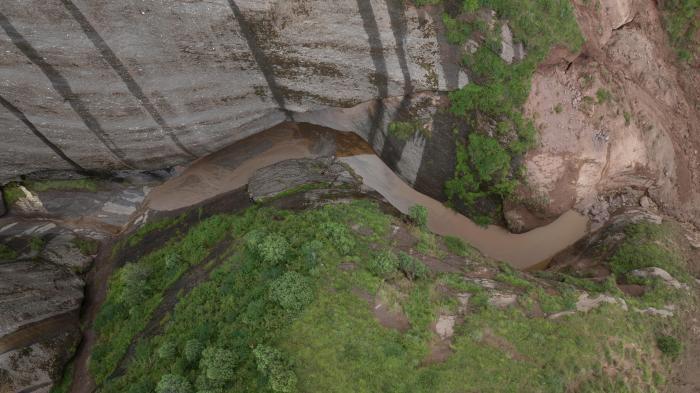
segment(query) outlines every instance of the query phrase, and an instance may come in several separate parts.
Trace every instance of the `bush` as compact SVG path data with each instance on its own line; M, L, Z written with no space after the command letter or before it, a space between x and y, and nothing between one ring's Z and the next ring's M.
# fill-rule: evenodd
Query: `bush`
M412 222L416 225L421 228L426 228L428 221L428 212L426 207L421 205L413 205L409 210L409 217Z
M285 310L293 312L298 312L314 300L314 294L311 285L310 279L296 272L287 272L279 278L272 282L270 286L269 299L278 304Z
M350 253L355 246L355 242L352 235L348 230L346 226L340 223L334 222L327 222L322 224L320 228L321 232L335 247L341 254L346 255Z
M177 346L172 342L168 341L159 347L158 352L158 356L163 359L170 359L175 357L177 353Z
M173 271L177 270L180 265L183 261L183 259L179 254L175 253L170 253L165 256L165 264L167 271Z
M204 370L206 377L211 380L223 382L232 380L235 373L235 368L239 360L236 354L232 351L219 348L206 348L202 353L202 358L200 364L200 368Z
M192 390L190 383L182 376L174 374L164 374L160 380L156 388L156 393L190 393Z
M672 336L663 335L658 337L657 338L657 345L660 351L673 359L677 358L680 354L682 350L682 345L678 339Z
M392 252L388 250L384 250L377 254L371 261L369 267L370 272L379 277L385 278L394 272L395 272L399 265L399 261L396 255Z
M272 234L265 237L257 246L258 255L266 262L275 264L283 261L287 254L289 248L289 244L285 238L276 234Z
M268 377L271 389L275 392L286 393L294 392L296 390L297 378L290 366L281 352L275 348L259 345L253 351L256 361L259 372L260 371Z
M191 339L186 342L184 349L184 355L186 359L190 362L196 362L200 357L204 347L199 340L195 339Z
M427 278L429 274L429 270L422 262L403 252L399 252L399 267L410 280L422 279Z

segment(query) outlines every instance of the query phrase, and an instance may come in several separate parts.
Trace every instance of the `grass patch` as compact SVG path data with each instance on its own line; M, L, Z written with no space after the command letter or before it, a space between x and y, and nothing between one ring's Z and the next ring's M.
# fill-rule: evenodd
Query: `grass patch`
M75 190L95 192L99 187L99 183L92 179L75 179L71 180L46 180L34 181L12 182L5 185L2 189L4 198L8 206L11 206L26 195L19 186L23 186L29 190L35 192L42 192L54 190Z
M405 141L414 136L415 134L419 134L428 139L430 136L429 132L424 128L420 122L416 121L392 121L388 126L389 134L394 136L400 140Z

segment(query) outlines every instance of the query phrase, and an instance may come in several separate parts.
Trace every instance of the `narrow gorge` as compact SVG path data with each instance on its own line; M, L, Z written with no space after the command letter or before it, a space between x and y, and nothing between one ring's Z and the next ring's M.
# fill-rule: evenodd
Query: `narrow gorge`
M695 0L216 0L2 0L0 10L0 393L452 392L700 392L700 155L700 4Z

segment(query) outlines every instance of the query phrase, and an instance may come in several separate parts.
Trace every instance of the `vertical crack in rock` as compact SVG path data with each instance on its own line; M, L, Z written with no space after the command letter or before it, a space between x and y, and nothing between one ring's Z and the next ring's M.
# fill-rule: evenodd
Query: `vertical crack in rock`
M62 0L63 5L78 23L85 34L99 51L102 57L113 69L119 76L130 92L140 103L153 119L170 138L180 150L193 158L198 158L195 154L185 147L176 135L174 131L167 123L131 75L126 67L95 29L75 4L70 0Z
M377 132L383 121L385 109L384 104L382 100L388 96L388 77L383 45L380 39L380 34L372 7L369 0L357 0L358 9L362 19L364 29L368 37L368 41L370 49L370 55L374 65L375 73L369 77L373 84L377 87L378 97L376 105L371 112L371 128L368 136L368 140L371 145L376 145L375 139Z
M79 172L87 172L83 167L70 158L56 145L52 142L36 128L36 127L24 114L24 113L11 103L1 96L0 97L0 104L16 117L29 128L36 137L40 139L43 143L57 154L61 158Z
M228 0L229 5L235 17L239 24L241 31L244 36L257 64L263 75L276 103L285 114L288 120L293 121L293 113L286 108L285 100L274 76L274 70L262 50L259 46L257 36L237 5L234 0Z
M47 62L15 28L3 13L0 13L0 26L8 35L15 46L34 64L39 67L51 83L53 87L69 104L86 126L122 164L128 167L135 167L135 165L128 160L124 152L115 144L104 130L98 121L89 111L87 107L77 94L73 92L67 80L59 73L57 69Z
M395 50L402 72L404 80L404 95L409 95L413 93L414 89L408 66L407 56L404 44L406 39L407 30L406 19L404 8L404 4L402 0L386 0L387 7L393 34L396 44Z

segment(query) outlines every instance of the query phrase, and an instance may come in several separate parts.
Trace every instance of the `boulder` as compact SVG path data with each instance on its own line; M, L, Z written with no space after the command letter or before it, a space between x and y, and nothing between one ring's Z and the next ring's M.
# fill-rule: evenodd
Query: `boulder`
M6 393L23 391L48 392L53 382L61 376L63 366L72 355L80 338L80 333L78 316L83 294L83 281L67 269L47 262L31 260L0 264L0 347L0 393Z
M248 192L253 200L260 201L268 199L290 190L297 189L304 186L317 184L337 188L358 187L362 183L347 165L330 158L321 158L317 159L295 159L283 161L260 169L249 179Z
M93 260L92 256L84 255L75 243L76 236L71 233L61 233L48 241L40 256L44 259L58 265L67 267L76 272L81 273L87 269Z
M656 267L647 267L649 268L638 269L629 273L633 276L643 278L657 278L664 282L667 285L672 287L676 289L689 289L688 285L680 282L663 269Z

